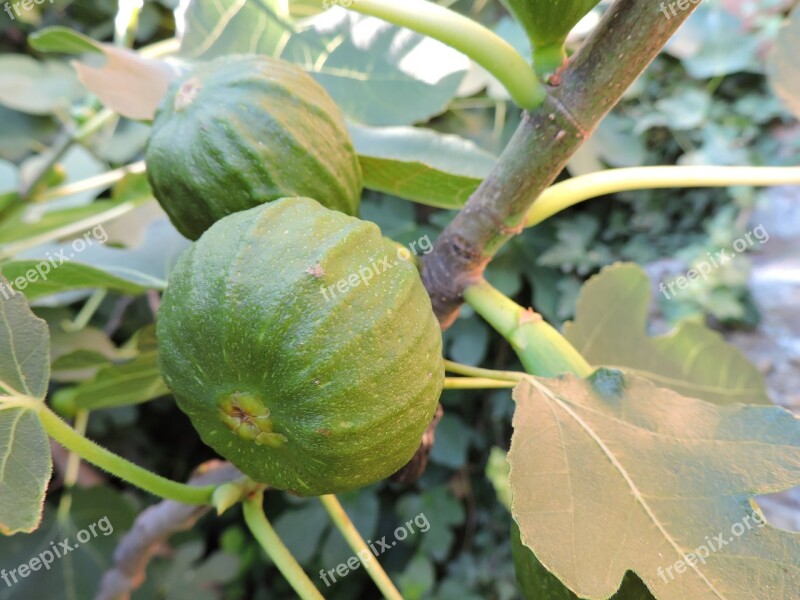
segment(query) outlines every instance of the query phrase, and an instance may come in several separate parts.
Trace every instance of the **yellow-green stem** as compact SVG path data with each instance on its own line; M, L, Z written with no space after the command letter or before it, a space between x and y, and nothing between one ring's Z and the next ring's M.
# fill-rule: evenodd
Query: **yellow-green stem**
M514 388L518 382L514 381L505 381L493 379L466 377L459 377L455 378L445 378L443 389L449 390L464 389L507 389Z
M484 280L468 287L464 293L464 300L508 341L517 353L527 372L541 377L553 377L566 373L574 373L584 378L592 373L592 368L570 343L555 329L530 309L526 310L501 293Z
M186 504L201 505L210 503L215 486L196 487L173 481L155 474L109 451L75 431L48 407L40 403L38 410L39 417L48 435L68 450L77 454L83 459L144 490L162 498L174 500Z
M348 516L337 498L333 495L322 495L320 499L331 519L343 536L350 547L359 559L367 572L387 600L403 600L402 596L392 582Z
M80 468L80 456L73 452L70 452L67 459L64 474L63 486L65 491L60 500L57 512L57 521L61 523L65 523L72 507L72 489L77 481ZM78 434L84 436L87 430L88 426L89 411L85 410L77 411L74 422L74 428Z
M140 174L145 172L146 168L144 161L140 161L118 169L112 170L102 174L47 190L36 197L36 202L44 202L54 200L61 198L88 191L101 190L106 188L119 181L129 174Z
M762 186L800 184L800 167L725 167L703 166L663 166L659 167L642 167L606 170L572 178L553 185L542 193L533 205L526 218L526 226L530 227L538 224L567 208L586 200L609 194L626 191L650 189L701 187Z
M256 491L245 501L243 506L245 522L256 539L275 564L294 590L302 600L325 600L277 534L264 513L263 508L263 491Z
M533 110L541 104L546 96L545 88L539 81L531 66L510 44L490 30L475 21L444 7L425 0L353 0L348 8L360 13L380 18L399 26L407 28L440 41L467 55L497 78L507 89L515 103L526 110Z
M143 0L119 0L117 13L115 20L114 43L119 46L129 48L133 46L139 22L139 18L143 7Z
M524 373L513 371L503 371L470 366L459 363L449 360L445 360L445 370L450 373L477 378L483 378L504 381L511 381L516 382L521 380L525 377Z
M87 300L73 321L63 321L62 327L66 333L73 333L81 331L86 328L108 294L107 289L96 289Z

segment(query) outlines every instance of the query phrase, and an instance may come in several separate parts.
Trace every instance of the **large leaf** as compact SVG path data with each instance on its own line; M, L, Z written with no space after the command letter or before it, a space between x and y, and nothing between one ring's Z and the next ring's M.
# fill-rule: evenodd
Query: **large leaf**
M405 125L426 121L444 111L456 93L471 63L465 56L437 41L370 17L366 17L335 8L306 21L303 29L290 38L281 57L305 68L323 85L348 117L361 124L380 126Z
M778 35L776 43L768 58L767 65L770 83L777 96L781 98L794 115L800 118L800 65L798 65L797 58L800 54L800 4L792 12L788 21Z
M731 403L770 404L762 375L736 348L728 344L721 335L696 323L682 323L672 332L663 336L649 338L646 332L648 307L650 302L650 282L644 271L634 264L618 264L607 268L584 284L578 300L575 320L565 325L564 334L591 365L617 368L635 372L682 394L721 404Z
M350 124L349 128L362 168L365 186L371 189L437 207L455 209L461 208L493 166L496 158L469 141L454 135L444 135L428 129L405 127L374 128Z
M22 295L13 291L6 280L0 277L0 533L7 535L35 530L40 521L45 492L52 468L48 439L34 409L33 403L43 401L48 388L49 372L49 337L46 323L31 312Z
M208 60L225 54L244 53L264 54L272 56L278 55L285 44L292 30L287 0L183 0L175 13L181 45L181 54L187 58Z
M627 570L635 572L659 600L769 600L794 598L800 586L800 536L768 526L753 503L753 496L786 490L800 484L800 421L783 408L743 405L721 406L681 396L637 376L625 376L619 371L600 370L586 381L571 375L555 380L528 378L515 388L516 412L509 460L511 464L512 514L520 527L522 543L533 551L543 565L581 598L604 599L615 594Z

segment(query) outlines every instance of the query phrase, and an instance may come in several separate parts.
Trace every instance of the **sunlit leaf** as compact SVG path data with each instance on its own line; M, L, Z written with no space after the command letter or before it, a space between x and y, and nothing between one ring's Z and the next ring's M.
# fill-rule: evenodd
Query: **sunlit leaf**
M277 57L286 42L292 29L288 8L288 0L183 0L176 14L179 35L181 39L181 53L185 58L207 60L227 54L264 54Z
M32 48L41 52L52 52L68 54L98 54L102 53L98 42L76 31L66 27L54 26L34 32L28 37L28 42Z
M323 85L348 117L357 123L378 126L405 125L426 121L445 110L455 95L470 65L468 58L449 47L432 39L392 25L376 18L366 17L340 9L325 12L303 23L304 28L289 39L281 57L305 68Z
M752 501L755 496L790 489L800 484L800 420L782 408L745 405L720 406L657 387L645 379L601 369L586 381L571 375L557 379L525 379L514 391L516 405L510 454L513 517L520 527L522 541L546 567L579 597L603 599L614 595L628 569L636 573L659 600L709 599L748 600L789 599L800 587L800 535L770 527Z
M515 571L521 591L526 600L581 600L575 594L541 564L530 549L523 544L520 538L520 531L518 525L512 521L511 534L511 545ZM654 596L650 592L645 584L635 575L628 572L623 580L621 587L609 600L654 600Z

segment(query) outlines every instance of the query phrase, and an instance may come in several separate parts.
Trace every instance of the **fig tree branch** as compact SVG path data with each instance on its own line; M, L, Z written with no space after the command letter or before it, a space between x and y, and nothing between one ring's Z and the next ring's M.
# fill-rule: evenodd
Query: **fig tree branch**
M617 0L590 37L560 74L558 85L549 85L547 98L537 110L523 113L522 122L491 172L438 239L432 252L424 258L423 278L442 328L446 328L454 321L463 302L462 294L467 286L481 280L484 269L499 249L510 239L523 230L528 212L538 197L559 175L569 160L634 81L653 60L696 5L668 21L651 0Z

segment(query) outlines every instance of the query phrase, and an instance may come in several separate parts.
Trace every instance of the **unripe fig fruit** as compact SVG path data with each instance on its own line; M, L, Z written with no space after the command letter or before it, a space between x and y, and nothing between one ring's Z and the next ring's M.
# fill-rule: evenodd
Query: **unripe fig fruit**
M307 196L318 198L326 207L352 215L357 215L362 189L362 176L359 162L340 110L323 88L301 69L287 62L259 55L232 55L216 59L197 68L186 78L175 83L157 112L146 154L147 173L155 195L179 231L190 239L196 239L216 221L227 215L284 197Z
M182 256L171 275L157 321L160 368L179 405L190 418L204 442L256 481L301 495L320 495L361 487L390 476L409 461L435 411L444 378L441 331L415 265L402 259L393 243L382 236L376 225L325 208L312 199L292 198L278 200L219 220Z

